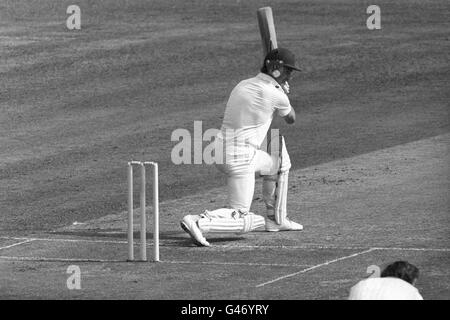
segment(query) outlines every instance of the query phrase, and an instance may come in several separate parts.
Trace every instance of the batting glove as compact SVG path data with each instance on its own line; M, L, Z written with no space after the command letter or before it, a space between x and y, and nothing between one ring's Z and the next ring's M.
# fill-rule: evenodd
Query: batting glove
M290 92L290 88L288 82L286 82L288 81L284 82L281 86L283 90L286 94L289 94Z

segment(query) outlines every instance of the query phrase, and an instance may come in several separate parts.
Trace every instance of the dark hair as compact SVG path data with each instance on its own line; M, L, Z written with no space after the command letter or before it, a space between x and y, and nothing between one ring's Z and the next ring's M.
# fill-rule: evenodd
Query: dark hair
M419 277L419 269L415 266L405 261L397 261L390 264L381 272L381 277L394 277L399 278L411 284Z

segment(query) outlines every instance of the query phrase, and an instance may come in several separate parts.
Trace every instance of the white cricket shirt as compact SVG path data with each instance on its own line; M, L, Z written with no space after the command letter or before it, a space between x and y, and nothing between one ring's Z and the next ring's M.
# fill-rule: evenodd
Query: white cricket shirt
M380 278L369 278L361 281L351 288L349 300L423 300L423 299L416 287L401 279L392 277L384 277Z
M275 112L280 116L283 117L289 114L292 108L289 99L280 86L270 75L260 73L255 77L241 81L232 91L228 100L220 133L218 134L218 138L224 140L227 145L234 145L232 153L236 155L246 155L255 150L260 148L266 136ZM227 153L230 154L230 148L227 148Z

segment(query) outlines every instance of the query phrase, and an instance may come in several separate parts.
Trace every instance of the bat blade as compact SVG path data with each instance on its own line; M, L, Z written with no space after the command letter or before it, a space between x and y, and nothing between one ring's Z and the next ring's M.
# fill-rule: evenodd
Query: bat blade
M274 49L278 48L277 40L274 22L273 15L271 7L262 7L257 10L257 18L261 37L263 50L263 56L266 57L267 53ZM273 126L272 122L267 133L266 138L266 151L271 155L271 150L272 130Z
M274 22L273 15L271 7L262 7L257 10L257 15L258 23L262 41L263 51L265 57L269 51L278 47L276 34Z

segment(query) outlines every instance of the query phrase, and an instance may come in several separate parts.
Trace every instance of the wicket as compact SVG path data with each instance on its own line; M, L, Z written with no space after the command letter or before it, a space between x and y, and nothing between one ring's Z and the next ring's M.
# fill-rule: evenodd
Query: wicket
M155 162L150 162L130 161L128 164L128 261L134 261L134 235L133 212L133 166L136 165L141 167L140 206L141 213L140 220L140 261L147 261L146 234L147 229L146 222L147 219L146 214L146 165L153 167L153 202L154 224L153 232L154 238L154 260L155 262L159 261L159 214L158 169L158 164Z

